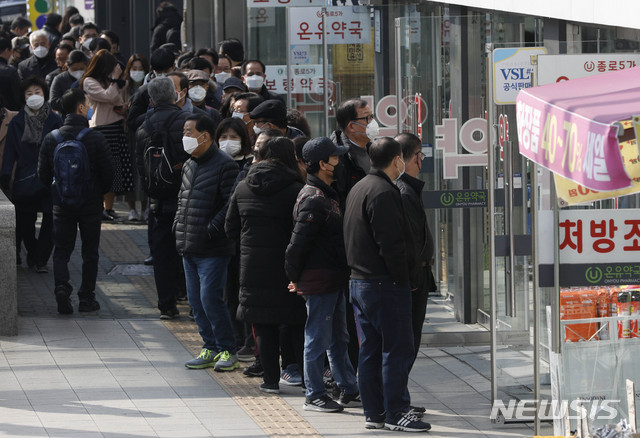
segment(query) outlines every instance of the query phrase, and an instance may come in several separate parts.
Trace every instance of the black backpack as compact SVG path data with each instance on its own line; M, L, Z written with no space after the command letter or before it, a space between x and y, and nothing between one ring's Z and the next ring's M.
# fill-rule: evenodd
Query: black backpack
M144 167L144 180L143 189L150 198L159 199L168 199L175 197L180 187L181 181L180 177L181 171L174 170L173 166L179 163L173 155L170 143L170 134L169 130L172 124L175 120L180 115L181 111L177 111L165 125L165 130L154 130L149 120L145 121L147 131L151 133L150 138L146 140L143 157Z
M54 150L53 161L54 180L52 186L55 192L54 197L59 205L71 209L78 209L84 205L91 195L93 191L93 181L90 163L87 150L82 140L86 134L90 132L90 128L84 128L74 139L64 140L59 130L51 131L58 144Z

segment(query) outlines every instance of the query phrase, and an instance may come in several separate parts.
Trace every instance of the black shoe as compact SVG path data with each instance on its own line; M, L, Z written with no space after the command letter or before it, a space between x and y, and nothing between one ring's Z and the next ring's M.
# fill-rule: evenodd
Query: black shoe
M401 413L396 416L394 420L388 421L385 422L385 426L390 430L395 431L418 432L425 432L431 429L431 425L423 421L414 415L408 413Z
M333 400L329 396L325 394L324 396L311 400L306 397L303 409L309 411L324 412L328 413L337 412L341 412L345 408Z
M149 255L144 261L144 265L148 266L152 266L153 264L153 256Z
M46 266L36 266L35 268L35 272L39 273L43 273L45 274L50 272Z
M194 315L193 312L193 308L190 308L189 315L188 315L191 320L194 321L195 321Z
M78 311L81 312L92 312L96 311L100 309L100 304L94 299L90 300L83 300L79 302Z
M115 217L109 214L109 210L103 210L102 215L102 221L109 222L113 222L117 219Z
M179 312L178 310L175 306L174 308L163 311L161 311L160 319L163 320L171 320L179 317Z
M188 296L187 298L186 292L182 292L182 291L176 296L176 300L180 302L183 302L188 301Z
M110 210L106 210L107 214L112 217L113 217L114 220L116 220L120 219L120 216L112 209L108 209Z
M259 359L256 359L254 363L248 367L243 370L243 374L249 377L263 377L264 375L264 371L262 367L261 363Z
M368 429L383 429L385 426L385 415L384 413L378 416L367 416L365 422L365 428Z
M57 309L59 314L73 314L73 309L70 298L69 299L70 291L63 286L58 286L55 290L55 296L57 304Z
M279 384L277 383L272 384L262 383L258 389L262 392L274 394L278 394L279 392Z
M409 407L409 413L419 418L423 418L423 417L425 414L426 410L424 407L410 406Z
M342 391L338 400L338 404L339 404L345 408L362 407L362 402L359 393L351 394L346 394Z

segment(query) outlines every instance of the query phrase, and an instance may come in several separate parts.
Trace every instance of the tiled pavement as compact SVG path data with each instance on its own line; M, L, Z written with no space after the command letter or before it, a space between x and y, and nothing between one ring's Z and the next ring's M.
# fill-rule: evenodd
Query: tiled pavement
M155 291L152 278L142 266L137 275L109 274L116 265L140 263L147 253L145 225L105 224L103 228L97 294L102 307L97 313L58 316L53 295L52 274L39 274L19 267L19 336L0 338L0 437L138 437L327 436L407 436L402 433L364 430L362 411L356 408L336 415L302 411L303 394L299 388L282 387L280 396L262 394L257 389L260 380L246 378L239 372L219 374L212 371L187 370L182 364L200 349L196 325L184 317L177 321L161 322L153 304ZM423 348L410 376L411 403L427 407L426 418L433 426L430 437L526 437L534 434L528 425L493 425L488 418L490 412L487 347ZM70 264L73 285L79 284L81 260L77 248Z

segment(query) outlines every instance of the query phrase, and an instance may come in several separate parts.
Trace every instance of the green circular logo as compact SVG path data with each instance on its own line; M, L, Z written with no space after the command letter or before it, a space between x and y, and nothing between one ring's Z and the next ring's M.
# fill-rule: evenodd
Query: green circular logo
M34 6L37 12L42 14L48 12L51 8L51 6L50 1L44 0L37 0L34 4Z
M586 271L585 273L585 277L588 282L594 284L599 282L602 280L603 274L601 269L597 267L589 267Z
M454 200L455 199L453 194L447 193L443 193L440 198L440 201L443 206L447 207L453 204Z

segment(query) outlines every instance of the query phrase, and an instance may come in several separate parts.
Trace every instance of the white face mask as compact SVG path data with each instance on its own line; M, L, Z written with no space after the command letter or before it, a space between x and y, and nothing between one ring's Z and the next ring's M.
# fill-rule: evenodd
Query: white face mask
M85 72L85 70L78 70L74 71L70 71L69 74L77 80L80 80L84 74Z
M83 44L84 47L87 51L90 50L90 45L93 40L93 38L88 38L90 39L85 40Z
M401 178L400 177L405 173L406 168L406 164L402 158L400 158L400 162L401 160L403 165L402 172L401 170L396 180Z
M48 55L49 51L49 49L43 46L38 46L37 48L33 50L34 55L39 58L41 59L46 57Z
M143 71L130 71L130 73L129 74L131 79L136 83L140 83L144 80L145 74L145 72Z
M225 140L219 142L220 149L225 152L232 157L236 156L240 151L242 146L240 140Z
M253 130L256 135L259 135L262 131L262 129L257 127L254 123Z
M367 125L366 130L366 134L369 138L372 141L379 136L379 126L376 120L372 119L370 123Z
M251 90L257 90L261 89L264 83L264 79L262 76L258 75L251 75L253 76L249 76L245 77L245 81L248 89Z
M198 139L193 137L183 136L183 139L182 139L184 151L189 154L190 154L199 146Z
M40 95L32 95L27 98L26 103L26 104L30 109L38 111L43 105L44 103L44 97Z
M206 96L206 91L203 86L197 85L189 89L189 97L195 102L200 102L204 100Z
M238 118L242 120L244 120L244 117L246 113L239 112L235 112L235 110L232 114L232 118Z
M231 73L226 72L223 72L215 74L215 78L218 83L222 85L225 81L231 77Z

